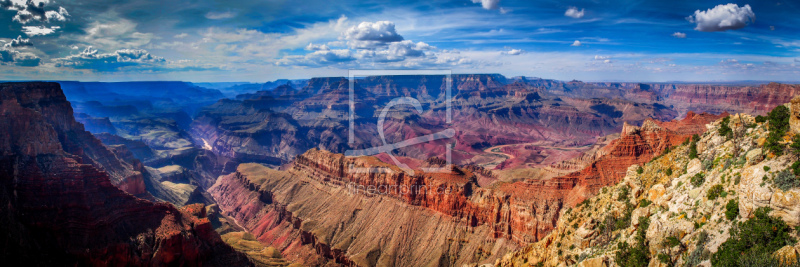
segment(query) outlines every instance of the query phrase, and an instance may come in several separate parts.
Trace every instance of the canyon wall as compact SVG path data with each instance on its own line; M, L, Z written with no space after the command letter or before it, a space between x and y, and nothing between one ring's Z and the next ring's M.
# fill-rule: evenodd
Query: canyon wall
M418 169L410 173L371 157L351 158L314 148L297 157L287 171L280 171L254 164L242 164L235 173L220 178L210 191L224 212L238 221L261 242L281 249L288 258L311 264L318 264L329 261L366 266L386 264L425 265L431 264L452 266L465 263L490 262L502 251L508 251L543 238L554 228L562 208L573 206L596 193L602 187L616 183L623 178L628 166L648 161L669 147L679 144L700 128L691 125L702 125L721 116L689 114L684 120L667 122L646 121L641 127L626 125L620 138L609 144L608 152L583 170L556 178L508 183L499 182L487 187L478 187L477 176L465 168L452 167L449 173L428 173Z
M203 215L197 217L166 203L155 203L133 196L129 185L130 169L110 151L73 119L70 105L56 83L0 83L0 124L8 127L0 136L0 231L0 248L3 262L36 265L62 266L69 265L137 265L249 265L247 258L224 244ZM119 190L114 183L130 192Z

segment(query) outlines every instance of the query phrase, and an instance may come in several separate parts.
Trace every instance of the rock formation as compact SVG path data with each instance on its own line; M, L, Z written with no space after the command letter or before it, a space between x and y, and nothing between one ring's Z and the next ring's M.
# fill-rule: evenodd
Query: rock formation
M8 126L0 136L0 219L0 248L3 262L53 266L74 265L248 265L247 258L225 245L202 214L198 217L165 203L155 203L138 198L115 187L112 177L128 177L119 159L72 118L72 110L57 83L0 83L0 125ZM121 180L120 187L131 189Z
M281 249L287 257L312 264L330 261L370 266L383 263L419 265L424 264L457 265L465 263L492 261L499 251L507 251L544 237L552 230L563 208L571 206L596 193L602 187L620 182L629 165L647 161L668 147L683 142L690 134L676 132L681 126L703 123L720 117L706 114L690 115L684 120L663 123L647 120L642 127L626 126L626 132L610 144L609 153L581 171L550 179L497 184L489 187L479 187L477 180L479 176L464 168L453 168L451 174L436 174L415 170L413 175L372 157L350 158L317 149L310 150L296 158L288 171L277 171L258 165L244 164L236 173L221 177L210 190L224 213L236 219L261 242ZM466 238L470 241L454 246L454 240ZM417 221L432 216L437 219L430 221ZM393 231L385 231L385 225L393 225ZM363 171L353 171L354 167Z
M760 225L768 232L789 230L794 237L800 224L800 205L796 200L800 194L797 178L790 167L797 158L792 155L764 157L759 140L769 135L768 127L763 123L755 123L754 117L740 113L737 118L742 118L746 132L739 140L721 135L718 131L724 121L720 120L707 124L707 130L696 143L686 143L657 158L628 167L620 183L602 188L599 193L571 209L562 211L557 225L547 237L520 250L505 256L495 264L506 266L528 266L532 265L555 266L569 265L586 266L616 266L633 263L652 266L709 266L723 259L724 255L716 255L739 233L752 233L760 228L745 228L745 222L755 219L758 208L768 208L768 216L786 223L784 229L780 224ZM744 250L759 246L767 246L768 238L760 237L747 239L748 245L737 249L727 260L737 261L742 266L750 266L743 262L773 258L789 264L795 264L800 247L793 242L779 243L754 255ZM696 158L690 151L692 146L696 146ZM733 152L739 152L740 156L733 156Z

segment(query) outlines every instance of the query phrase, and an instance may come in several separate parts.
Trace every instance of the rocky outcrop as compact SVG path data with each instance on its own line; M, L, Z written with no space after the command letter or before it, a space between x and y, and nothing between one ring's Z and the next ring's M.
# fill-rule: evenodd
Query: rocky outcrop
M744 222L753 218L758 208L767 207L770 215L783 221L789 226L780 231L789 231L800 224L800 193L795 176L788 167L797 159L790 155L763 157L762 146L758 141L769 134L765 123L756 123L753 116L737 114L745 126L734 126L732 121L730 127L744 127L744 135L738 138L729 138L718 133L722 120L706 124L707 130L696 143L696 150L692 151L690 143L677 146L668 153L643 163L629 167L620 183L605 187L596 195L571 209L563 211L555 229L545 238L520 250L505 256L495 264L505 266L528 266L532 265L555 266L571 265L586 266L617 266L626 264L618 257L635 258L635 264L653 266L710 266L714 260L713 254L724 248L723 244L738 233L749 233L756 230L744 226ZM787 264L794 264L797 260L799 245L782 243L763 252ZM747 239L748 247L760 247L766 239ZM626 253L623 247L634 248L641 254ZM777 224L773 224L772 231L777 231ZM738 257L738 251L734 251L733 257Z
M427 173L417 169L411 174L371 157L351 158L316 149L310 150L296 158L287 172L277 171L255 165L242 165L237 173L222 177L210 190L224 212L239 221L262 242L282 249L287 257L315 250L321 258L299 259L308 262L317 262L323 259L344 262L354 261L361 265L374 265L357 258L366 253L361 247L351 247L349 243L333 246L332 240L338 240L342 230L357 238L365 231L373 231L377 225L385 225L388 221L371 221L372 224L354 223L352 217L341 215L357 213L361 216L389 216L355 208L362 205L378 205L385 202L403 206L418 213L409 216L430 216L430 211L454 222L458 235L469 234L502 249L509 249L542 239L554 228L561 211L597 193L601 187L617 183L624 177L628 166L648 161L669 147L683 142L691 133L676 132L685 125L701 124L720 117L706 114L691 114L681 121L665 122L647 121L640 127L628 126L620 138L611 142L606 154L581 171L545 180L530 180L512 183L499 183L490 187L479 187L477 180L486 170L474 168L454 168L450 174ZM340 210L319 202L319 195L327 196L323 200L347 204L355 198L362 202L351 210ZM478 258L458 252L448 264L485 261L494 257ZM399 255L395 248L380 246L377 253L383 261ZM314 237L305 238L299 245L290 245L303 235L303 230ZM320 253L320 246L331 246L336 249L329 253ZM324 243L309 246L308 239ZM408 232L415 235L429 235L424 232ZM397 223L398 229L405 224Z
M75 265L203 265L249 264L246 258L223 243L203 215L198 217L165 203L155 203L140 199L115 187L111 174L126 174L117 157L89 134L72 117L72 110L57 83L0 83L0 124L9 126L0 134L0 231L0 248L4 262L54 266Z
M459 170L454 174L434 177L429 174L411 176L372 158L346 159L340 155L312 150L301 156L290 171L277 171L255 164L242 164L236 173L221 177L210 191L226 214L232 217L264 244L278 248L289 259L312 265L333 262L346 265L371 266L399 265L406 266L425 266L429 265L452 266L475 262L491 262L499 255L518 247L516 243L497 234L490 224L480 222L466 198L470 196L474 183L469 180L470 175ZM350 163L379 172L374 173L348 174L346 169Z

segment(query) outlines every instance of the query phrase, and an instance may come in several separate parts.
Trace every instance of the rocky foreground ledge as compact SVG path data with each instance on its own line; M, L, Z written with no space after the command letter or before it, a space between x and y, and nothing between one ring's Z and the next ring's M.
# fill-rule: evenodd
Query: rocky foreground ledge
M795 98L790 105L780 106L771 112L769 116L755 118L745 114L737 114L706 125L707 131L647 162L629 167L620 183L602 188L599 194L584 201L573 208L564 210L554 230L543 239L498 260L496 264L506 266L706 266L796 266L800 250L798 242L800 221L800 165L797 160L800 152L800 98Z

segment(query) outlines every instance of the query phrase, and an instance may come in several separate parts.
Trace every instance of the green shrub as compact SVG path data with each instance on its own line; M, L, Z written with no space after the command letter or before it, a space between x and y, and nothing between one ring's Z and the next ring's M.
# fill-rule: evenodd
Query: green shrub
M664 241L664 245L668 247L674 247L680 245L680 240L677 238L673 236L668 236Z
M800 157L800 134L798 134L793 136L791 145L789 146L795 157Z
M767 118L765 116L757 115L755 119L755 120L757 123L761 123L766 122Z
M673 173L673 171L671 167L667 169L666 169L665 173L667 176L671 176Z
M730 199L726 205L726 209L725 214L727 219L729 220L733 220L738 216L739 212L739 204L737 199Z
M669 256L665 254L661 253L660 252L657 256L657 257L659 260L661 262L665 264L670 264L671 262L671 260Z
M720 196L724 191L724 189L722 185L718 184L713 186L707 191L707 198L710 200L714 200Z
M775 108L769 113L767 118L769 122L769 131L780 131L785 132L789 130L789 124L790 110L786 106L780 105Z
M734 182L735 185L738 185L740 183L741 177L741 176L737 174L735 177Z
M706 170L710 170L712 169L714 165L712 161L708 160L705 160L701 162L702 169Z
M684 262L684 266L693 267L697 266L703 261L709 258L710 252L704 247L708 241L708 235L704 230L698 234L698 239L695 250L690 254L686 258Z
M777 174L774 179L774 183L776 187L780 188L782 190L786 191L796 187L800 186L800 181L798 181L797 176L793 172L793 171L789 169L785 169Z
M613 226L614 228L611 230L618 230L627 228L630 226L631 222L632 213L635 208L635 206L634 206L628 202L625 202L625 207L620 217L615 219Z
M764 145L767 150L778 156L783 155L784 146L779 143L789 129L789 109L782 105L776 107L768 114L767 119L769 122L769 132Z
M767 172L771 169L769 166L763 166L764 171L768 171Z
M730 139L732 136L733 132L729 125L730 121L730 116L725 116L727 117L723 118L719 129L718 130L718 134L721 136L725 137L726 139Z
M640 217L639 222L639 226L636 233L635 240L635 244L632 246L625 242L619 242L618 249L615 254L617 264L624 267L631 267L648 266L650 259L649 255L649 250L646 243L645 233L650 223L649 217Z
M791 230L787 224L779 218L769 216L770 209L763 207L757 209L753 218L744 222L736 224L730 231L730 238L720 246L718 252L712 255L711 262L713 266L743 266L740 261L743 255L750 255L771 254L786 245L791 245L796 241L788 234Z
M699 139L700 139L699 135L695 134L694 136L693 134L692 140L689 145L689 159L694 159L698 157L697 144L696 144Z
M796 175L800 175L800 161L795 161L791 166L791 168L794 174ZM798 136L800 136L799 134Z
M702 185L705 181L705 175L702 173L698 173L692 177L691 180L691 184L696 187L698 187Z
M652 205L652 201L649 200L645 198L644 198L640 200L639 205L641 207L648 207L651 203Z
M629 190L628 186L623 186L620 190L617 200L620 201L627 201L629 197Z
M642 174L643 172L644 171L642 166L639 166L636 171L638 174Z

